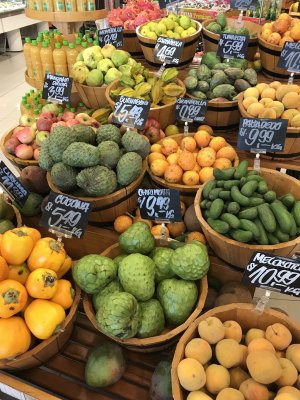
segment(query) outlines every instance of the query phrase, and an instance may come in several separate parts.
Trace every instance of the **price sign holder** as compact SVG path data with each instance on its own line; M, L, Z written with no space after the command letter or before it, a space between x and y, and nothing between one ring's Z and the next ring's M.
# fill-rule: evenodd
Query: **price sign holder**
M178 65L180 61L182 54L184 46L184 42L179 40L159 36L156 43L154 50L154 57L158 60L163 63L158 72L157 71L157 76L160 77L165 69L167 64L173 64Z
M60 242L63 237L68 238L74 237L79 239L83 237L88 221L88 217L92 209L92 203L69 196L51 191L46 205L40 221L40 225L48 228L49 232L54 233Z
M147 120L151 105L149 101L144 100L131 97L123 96L119 96L116 101L114 111L113 118L113 122L119 124L123 125L127 127L127 129L132 128L139 130L143 130L145 126Z
M217 55L221 57L226 59L227 63L231 58L245 59L247 54L249 37L246 35L242 35L226 33L221 33L217 51Z
M0 185L5 191L10 199L14 201L21 207L23 207L30 193L22 184L19 180L11 171L6 164L2 161L0 161Z
M71 95L73 78L60 75L56 75L48 73L45 73L44 84L42 94L42 98L49 101L54 102L61 104L70 102L70 97Z
M176 102L175 113L176 111L176 119L184 122L184 135L189 134L189 123L195 121L200 123L204 121L207 109L208 101L199 99L178 98Z
M123 30L122 26L114 26L116 27L112 27L104 29L98 30L98 39L100 47L102 47L107 44L111 44L118 48L123 46Z
M294 74L296 73L300 74L300 43L290 42L285 42L284 46L281 52L277 67L281 68L285 68L290 74L289 81L288 79L288 84L293 84Z

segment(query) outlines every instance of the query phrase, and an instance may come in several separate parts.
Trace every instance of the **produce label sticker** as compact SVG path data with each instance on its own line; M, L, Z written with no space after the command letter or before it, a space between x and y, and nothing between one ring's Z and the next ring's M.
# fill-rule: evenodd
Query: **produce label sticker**
M154 55L156 59L166 64L179 64L182 54L184 46L184 42L182 41L170 38L164 37L159 36L157 40L156 45L154 49Z
M92 210L92 204L89 202L80 200L80 199L57 193L51 191L46 205L40 221L40 225L55 230L55 228L62 229L70 233L70 235L80 239L84 234L88 221L89 214Z
M122 26L114 26L116 27L112 27L105 29L98 30L98 36L99 46L102 47L105 45L110 44L114 45L117 49L118 48L123 46L123 30Z
M187 122L204 122L205 116L207 110L208 100L193 99L183 98L178 98L176 102L176 120Z
M256 152L282 152L284 148L287 128L288 124L288 120L284 119L268 119L246 118L241 118L239 127L237 147L240 150L246 150Z
M54 75L46 72L45 76L43 89L42 96L43 99L53 102L61 103L69 103L71 94L72 86L73 79L71 77L67 77L60 75Z
M180 202L180 194L179 190L171 189L143 189L139 188L138 191L138 205L143 219L160 221L163 222L178 222L182 220Z
M248 35L241 35L225 33L220 34L220 38L217 51L217 55L226 59L236 58L239 59L245 59L247 53L248 47L248 39L249 39Z
M257 0L230 0L230 9L246 10L250 10L252 11L256 10L258 2Z
M145 126L147 120L151 105L149 101L144 100L125 96L119 96L116 101L114 110L113 119L114 123L132 127L139 130L143 130Z
M0 161L0 185L17 204L21 207L23 207L30 193L22 184L11 171L3 161Z
M284 294L293 296L300 297L300 262L293 259L277 256L271 253L258 252L254 252L247 266L242 279L242 283L246 285L252 285L263 289L280 292Z
M287 69L288 72L291 72L300 73L300 43L296 42L285 42L284 46L281 52L277 67Z

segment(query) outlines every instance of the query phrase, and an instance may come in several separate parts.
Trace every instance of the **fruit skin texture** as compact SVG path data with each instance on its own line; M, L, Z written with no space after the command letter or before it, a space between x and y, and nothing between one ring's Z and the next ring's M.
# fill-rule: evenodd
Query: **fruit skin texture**
M8 278L9 276L9 269L7 263L4 258L0 256L0 281L2 281Z
M26 288L30 296L35 298L44 299L49 299L54 296L57 289L57 277L56 273L52 270L44 268L38 268L30 273L27 279L26 284Z
M154 238L151 233L148 226L142 222L137 222L128 228L125 232L120 235L119 239L119 243L122 251L128 254L136 253L147 254L153 250L155 246L155 242Z
M205 386L206 380L206 376L205 371L203 367L197 360L190 358L185 358L178 364L177 368L177 372L180 383L183 388L189 391L198 390Z
M156 367L152 376L151 381L150 390L150 394L151 400L171 400L172 398L171 370L171 364L172 364L170 359L162 359Z
M22 354L28 350L30 346L31 342L31 335L29 330L24 321L21 317L14 316L14 317L0 319L0 359L11 358L15 357L20 354Z
M236 367L237 366L241 364L243 356L243 352L238 342L233 339L224 339L217 343L215 350L218 362L226 368Z
M60 279L72 268L73 261L72 260L67 254L64 262L60 268L57 272L57 278Z
M174 277L175 275L170 266L172 256L174 252L174 250L168 248L160 247L156 247L151 254L151 257L154 262L155 266L155 278L156 282L159 282L165 279Z
M210 344L215 344L224 338L225 334L225 328L222 323L218 318L214 317L209 317L199 323L198 327L198 331L201 338L205 340Z
M240 385L239 389L243 394L246 400L268 400L269 398L269 392L266 386L263 385L259 383L252 379L247 379Z
M286 358L290 360L294 364L300 374L300 344L293 344L289 346L286 352Z
M267 339L272 343L276 350L283 350L285 349L291 344L292 338L291 332L284 325L279 323L275 323L275 324L268 326L266 330L266 339Z
M78 172L76 169L61 162L54 164L51 170L51 179L53 184L58 187L58 189L64 192L64 193L68 193L76 189L77 185L76 181L76 177Z
M229 400L227 399L234 400L243 400L245 399L243 394L239 391L235 389L231 388L225 388L220 392L216 398L216 400Z
M60 305L48 300L41 299L37 299L32 301L25 310L24 315L25 321L32 334L39 339L43 340L47 339L58 332L58 330L61 326L62 322L65 320L66 316L64 309Z
M71 307L72 304L74 299L75 293L75 292L70 281L63 279L59 279L57 282L57 289L53 297L50 299L51 301L61 305L65 310Z
M144 338L156 336L161 334L164 328L165 324L165 320L163 310L158 300L154 299L147 300L149 301L139 303L141 310L141 323L137 333L137 337Z
M100 161L100 157L99 153L98 148L94 146L87 143L78 142L74 142L69 145L63 153L62 160L64 163L72 167L77 167L81 168L92 167L98 165Z
M8 277L8 279L12 279L17 281L23 285L25 285L27 279L30 273L30 272L25 263L24 263L20 265L9 265L8 268L9 272Z
M210 393L215 394L217 394L222 390L230 386L230 376L228 370L224 367L220 365L214 364L210 364L206 370L206 387Z
M246 361L249 372L252 378L258 382L264 384L269 384L274 382L281 377L282 371L280 364L276 356L269 351L263 350L258 351L254 351L249 354Z
M8 318L21 311L25 305L27 301L28 295L26 290L24 286L20 283L11 279L7 279L0 282L0 318Z
M185 350L185 357L188 357L193 358L200 362L203 366L204 365L211 359L212 355L212 351L211 347L209 343L203 339L199 338L194 338L186 345Z
M135 180L140 174L142 170L142 157L138 154L134 152L128 152L122 156L118 162L116 172L117 170L117 180L120 185L125 186L129 184Z
M279 358L279 362L281 366L282 370L282 374L280 377L276 382L276 384L280 387L288 386L292 386L296 383L298 376L298 372L296 368L291 361L285 358Z
M125 359L121 347L113 343L107 341L92 349L89 355L85 368L85 380L87 384L93 387L105 387L113 384L120 380L123 375L125 371L126 365Z
M93 167L82 169L78 174L76 178L77 184L87 195L95 197L108 195L116 190L117 186L117 180L115 172L111 170L106 167L97 165Z
M52 270L56 272L60 269L64 262L66 257L66 252L62 244L50 237L46 237L37 241L27 261L28 268L32 271L38 268L47 268Z
M116 293L123 292L124 290L119 281L117 277L116 279L112 281L103 289L96 293L92 296L93 305L96 312L102 307L102 304L105 297L111 294ZM116 260L115 261L117 264Z
M26 261L32 250L34 244L32 238L21 230L17 228L12 230L5 232L2 237L1 244L1 255L4 257L8 264L19 265ZM18 251L15 250L18 249Z
M35 245L38 240L41 239L41 235L39 231L37 229L25 226L24 226L17 228L31 237Z

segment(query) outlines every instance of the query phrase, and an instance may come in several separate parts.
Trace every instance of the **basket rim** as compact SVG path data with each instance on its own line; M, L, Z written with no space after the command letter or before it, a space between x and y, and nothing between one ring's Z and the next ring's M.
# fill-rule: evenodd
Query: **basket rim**
M195 197L194 206L197 218L201 226L202 226L208 231L210 235L215 237L219 240L233 246L238 246L254 251L259 250L269 252L267 251L282 249L288 246L294 246L300 244L300 236L299 236L292 240L274 245L259 245L244 243L228 238L225 236L220 234L212 229L207 222L203 217L200 205L202 192L204 185L199 188ZM283 174L287 180L290 180L296 184L300 189L300 183L297 179L287 175L275 170L264 168L260 168L261 173L265 172L282 176ZM253 170L253 168L249 168L249 170Z
M258 41L260 42L266 47L272 50L274 50L280 52L282 51L283 47L283 46L276 45L269 43L261 37L261 33L258 37Z
M220 105L220 108L224 107L233 106L237 106L238 104L238 100L224 101L220 102L209 100L208 103L208 105L212 105L216 107L219 105ZM185 96L193 99L197 99L198 98L194 96L187 91Z
M208 30L206 27L210 23L216 21L216 18L210 18L212 19L207 19L202 22L202 28L206 35L210 36L215 39L219 39L220 35L220 34L215 33ZM255 22L246 20L242 21L247 24L244 25L247 26L255 26L259 28L261 26ZM253 38L249 37L248 42L253 43L257 42L259 37L259 33L256 35L258 36ZM234 18L228 17L225 19L232 21L236 21L236 19Z

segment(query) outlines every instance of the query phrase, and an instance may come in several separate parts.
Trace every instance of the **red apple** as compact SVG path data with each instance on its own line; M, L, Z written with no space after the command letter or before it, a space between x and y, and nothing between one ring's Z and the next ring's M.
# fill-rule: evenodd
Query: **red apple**
M77 119L81 125L85 125L87 126L92 125L92 121L90 116L88 114L84 113L80 113L76 115L75 119Z
M146 130L145 135L149 140L150 143L152 144L158 142L160 139L160 130L157 128L153 126L150 127L150 128Z
M51 118L41 117L40 116L36 123L38 131L46 131L50 132L51 128L51 127L53 123Z
M46 118L51 119L53 118L53 114L49 111L47 112L42 112L39 116L39 118Z
M32 142L34 140L35 136L35 131L30 127L24 127L23 129L18 131L16 134L17 139L22 143L24 144L28 144Z
M33 155L33 150L32 146L25 144L21 144L17 146L15 150L15 153L18 158L25 159L32 159Z
M15 150L17 146L21 144L19 140L15 137L11 137L10 139L5 142L4 146L6 150L9 154L15 154Z
M33 158L36 160L38 160L39 156L40 148L36 148L33 153Z
M23 129L25 127L21 126L16 126L18 127L14 128L13 133L11 137L16 137L17 132Z
M166 136L164 132L162 132L164 131L160 129L160 139L162 139Z
M76 125L80 124L79 121L74 118L75 119L71 119L67 120L66 125L70 127Z
M75 114L73 112L69 111L64 111L62 118L62 120L66 121L67 123L67 121L75 118Z

